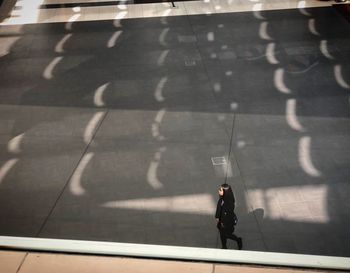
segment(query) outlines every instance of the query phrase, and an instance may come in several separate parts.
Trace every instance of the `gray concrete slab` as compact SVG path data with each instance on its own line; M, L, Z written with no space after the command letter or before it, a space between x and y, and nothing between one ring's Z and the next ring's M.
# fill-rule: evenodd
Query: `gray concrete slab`
M89 122L96 112L95 110L58 108L32 107L20 107L2 106L0 110L2 114L3 124L7 124L1 131L1 154L0 158L1 176L0 200L1 204L0 214L2 219L6 219L6 224L1 225L1 234L15 235L21 233L27 236L36 236L51 211L84 152L87 146L85 142L94 132L94 128L87 130Z
M202 246L215 247L217 234L213 215L216 205L216 192L218 185L224 181L224 177L216 177L211 160L211 155L224 154L228 146L203 143L188 143L164 142L159 144L154 141L147 141L117 140L118 138L105 138L97 135L94 145L86 152L94 155L84 171L81 181L81 186L84 190L84 194L78 195L72 186L67 188L40 236L74 237L104 240L113 240L127 242L142 242L178 245L179 240L188 245L194 246L197 242ZM104 231L96 233L99 227ZM193 204L186 206L190 199ZM86 226L82 231L81 226ZM155 238L155 229L157 234Z
M284 116L242 115L237 115L235 121L235 127L236 131L233 143L238 158L241 162L242 171L247 170L246 174L250 173L253 174L255 169L260 169L264 174L264 169L268 168L272 170L276 168L282 168L286 172L294 171L298 173L298 164L300 169L306 166L302 158L303 154L302 150L307 139L309 149L308 153L314 165L321 170L328 179L338 181L338 178L347 173L347 169L342 166L347 165L348 145L347 137L349 128L347 119L339 118L296 117L300 122L300 128L302 132L297 132L293 127L292 117L288 115ZM256 167L248 160L249 167L245 168L244 154L250 154L260 155L260 158L256 158ZM329 170L337 166L337 173ZM282 169L275 172L281 173ZM284 156L278 153L283 152ZM276 151L276 147L280 147Z
M87 31L72 31L69 37L64 44L64 53L66 56L79 55L91 55L104 54L107 50L117 54L126 49L130 50L142 46L145 51L167 49L171 50L176 49L194 47L196 40L192 30L189 26L177 26L161 25L150 28L145 27L141 28L119 27L115 27L113 21L108 21L104 28ZM24 27L26 34L24 41L17 47L12 56L21 57L38 56L57 56L56 48L58 43L67 35L66 31L63 26L61 31L48 32L47 35L38 35L29 31ZM118 35L114 43L111 43L111 39L117 33ZM95 39L90 39L93 33Z
M275 233L271 233L270 236L264 236L264 241L267 246L268 251L277 252L279 251L277 250L282 248L285 249L286 254L287 253L293 253L298 252L296 248L295 243L290 235L280 235Z
M20 30L14 26L0 27L1 40L19 37L12 45L9 53L0 59L0 203L1 235L31 236L207 247L221 247L213 218L218 186L226 180L233 186L237 199L236 211L240 221L235 232L244 239L244 249L251 250L349 256L349 169L350 110L348 98L349 66L346 58L350 53L349 32L344 20L331 8L308 9L314 21L297 10L263 11L264 23L251 12L240 13L123 20L116 26L110 21L80 22L68 33L63 23L27 25ZM213 166L211 157L226 157L228 164ZM68 34L72 34L60 50L59 43ZM117 31L119 35L116 44L111 40ZM229 248L236 248L235 242L230 242Z
M190 55L182 54L181 57L166 57L167 61L174 59L179 63L166 64L159 66L152 64L136 65L129 66L115 65L113 60L107 59L108 55L103 56L102 58L86 55L63 58L55 70L53 79L47 80L43 79L44 72L54 58L41 58L38 62L36 70L30 72L22 84L19 79L20 75L16 74L10 80L6 80L2 98L5 103L29 105L91 107L95 107L94 98L98 89L103 85L107 85L101 100L105 107L127 109L158 109L163 106L176 110L217 111L211 87L208 83L208 79L201 63L197 60L188 67L185 62L194 60ZM164 51L158 51L152 60L158 59ZM106 64L112 68L107 71L102 67ZM29 65L24 61L23 66ZM114 62L120 64L119 60Z
M231 132L227 131L225 121L232 122L233 114L219 113L194 112L190 111L170 111L165 107L155 111L135 110L110 110L98 132L95 139L97 142L100 139L111 139L119 141L157 141L161 146L163 142L196 143L221 144L229 145Z

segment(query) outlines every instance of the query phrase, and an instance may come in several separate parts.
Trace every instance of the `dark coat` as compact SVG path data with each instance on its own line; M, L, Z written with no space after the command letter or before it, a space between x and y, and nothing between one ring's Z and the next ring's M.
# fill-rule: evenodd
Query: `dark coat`
M223 198L220 198L218 201L215 216L216 219L219 219L218 228L222 227L226 229L231 232L232 231L233 233L234 227L234 206L232 207L228 207L225 203ZM233 204L235 203L233 199Z

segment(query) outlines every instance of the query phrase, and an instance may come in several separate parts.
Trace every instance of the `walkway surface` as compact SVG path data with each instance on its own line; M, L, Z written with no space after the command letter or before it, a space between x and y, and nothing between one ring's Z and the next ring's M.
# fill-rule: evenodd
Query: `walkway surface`
M216 203L218 186L226 181L232 185L236 196L239 221L236 234L243 237L245 250L269 251L350 257L350 180L350 24L328 1L196 1L176 2L174 7L169 3L107 5L105 1L67 7L57 0L43 1L22 0L9 7L14 11L0 26L0 234L4 235L218 248L220 245L213 215ZM31 266L37 254L29 254L20 272ZM228 248L237 248L232 242Z
M139 259L116 257L88 256L40 253L0 251L0 272L3 273L58 273L62 272L69 273L111 273L115 272L122 273L147 273L151 272L156 273L160 272L177 273L190 273L194 272L199 273L292 273L301 273L334 272L340 271L300 269L253 266L219 264L192 262L170 261L151 259Z

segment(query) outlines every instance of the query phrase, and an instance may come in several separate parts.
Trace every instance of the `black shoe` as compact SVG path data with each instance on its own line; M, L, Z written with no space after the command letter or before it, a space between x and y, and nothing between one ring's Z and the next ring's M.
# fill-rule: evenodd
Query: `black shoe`
M227 249L227 246L222 246L221 250L222 249Z
M242 239L243 238L239 237L237 242L238 244L238 249L241 250L243 246Z

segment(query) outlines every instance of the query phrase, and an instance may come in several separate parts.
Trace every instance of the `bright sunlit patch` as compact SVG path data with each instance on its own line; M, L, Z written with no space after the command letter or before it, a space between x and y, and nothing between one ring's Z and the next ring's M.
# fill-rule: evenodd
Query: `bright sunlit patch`
M303 0L302 1L298 1L298 5L296 6L300 9L303 8L305 8L305 6L306 2Z
M114 47L115 46L118 39L122 33L122 31L120 30L118 31L117 31L112 35L107 44L107 47L110 48Z
M129 209L137 210L154 211L177 213L193 214L198 215L213 215L215 212L216 204L213 198L210 194L194 194L190 195L170 196L165 197L155 198L134 199L108 202L102 205L102 207L112 208Z
M0 169L0 184L1 184L8 173L14 166L18 161L20 159L15 158L8 160Z
M71 22L76 22L81 15L82 14L75 14L71 16L68 20L68 22L73 23Z
M127 6L125 4L126 0L121 0L117 6L118 9L125 10L127 9Z
M155 154L153 159L150 164L147 174L147 181L150 186L154 189L160 189L164 187L164 186L160 180L158 179L157 172L160 162L162 155L166 150L166 147L161 147Z
M261 14L262 9L263 11L263 4L261 3L256 3L258 4L254 4L253 9L252 7L253 14L255 18L261 20L265 20L265 16L264 18Z
M212 32L208 32L207 35L207 40L210 41L214 41L215 39L214 33Z
M128 13L127 11L120 11L122 12L118 12L114 19L116 20L120 20L124 18L125 18Z
M164 64L165 62L165 60L170 51L169 49L165 50L164 50L159 57L157 61L157 63L159 66Z
M259 37L264 40L273 40L273 39L268 33L268 22L261 22L259 30Z
M21 8L18 10L14 9L11 13L11 17L12 15L16 22L16 23L25 24L31 23L35 23L39 22L40 15L41 9L40 11L40 7L44 1L42 0L31 0L29 1L16 1L16 6Z
M234 111L238 109L238 103L234 102L231 102L230 107L231 110Z
M221 92L221 83L218 82L213 84L215 85L212 87L214 87L214 91L217 93Z
M94 134L97 129L98 125L99 125L103 118L106 113L101 111L102 112L96 112L89 122L85 129L84 134L84 142L87 144L89 144L92 140Z
M313 34L317 36L320 36L320 33L316 30L315 19L309 19L308 23L309 31Z
M10 53L11 49L11 47L21 38L19 37L8 37L4 38L0 38L0 58Z
M299 155L299 162L301 167L304 171L304 172L313 177L319 177L321 176L321 172L313 165L311 157L311 137L305 137L307 136L300 138L299 145L298 153Z
M69 18L67 23L65 25L65 29L68 30L72 30L73 23L77 21L80 17L81 15L82 14L78 13L76 14L75 14Z
M253 5L252 11L261 11L263 8L263 4L261 3L257 3Z
M64 45L72 36L72 34L66 34L57 44L55 47L55 52L58 53L63 53L64 51Z
M61 56L59 57L55 57L45 69L43 73L43 77L48 80L51 80L53 77L53 71L58 64L62 61L63 57Z
M341 87L346 89L350 89L350 85L345 81L342 75L342 68L340 64L334 66L334 72L335 78L337 82Z
M95 153L88 153L83 156L83 157L79 163L72 176L69 185L70 191L73 195L80 196L85 194L85 189L83 188L81 180L83 172L84 172L87 166L93 157Z
M274 76L274 84L277 89L281 92L285 94L290 94L291 92L291 90L285 85L284 80L284 70L283 68L279 68L275 71Z
M170 29L171 28L164 28L161 33L159 37L159 41L161 45L165 46L167 45L166 41L166 37Z
M311 14L305 9L306 3L306 1L299 1L298 4L298 8L301 14L305 15L306 16L311 16Z
M237 141L237 147L240 148L244 148L246 146L246 142L242 140L238 140L240 141Z
M97 88L94 95L94 104L99 107L101 107L105 106L105 101L104 103L103 96L105 91L109 85L111 83L107 83Z
M121 20L122 19L115 19L113 22L113 26L116 28L121 28L122 27Z
M267 45L266 52L266 57L269 63L272 64L277 64L280 62L276 59L275 50L275 43L270 43Z
M21 147L20 149L21 141L22 143L24 137L24 133L18 135L10 140L8 143L8 150L10 153L17 154L21 152Z
M159 124L161 123L163 119L166 112L165 108L161 109L157 112L157 114L155 118L155 122Z
M331 60L334 60L334 57L329 53L328 49L328 45L327 40L323 40L321 41L320 42L320 50L325 57Z
M162 109L158 111L153 124L152 125L152 136L158 140L161 141L165 139L160 133L160 124L161 124L163 119L166 112L165 108Z
M78 7L74 7L72 8L73 12L77 13L80 12L81 12L81 7L77 6Z
M217 54L215 53L211 53L210 57L213 59L217 58Z
M304 132L305 131L303 127L298 120L298 118L296 114L296 99L288 99L286 105L286 119L289 126L293 129L300 132Z
M262 208L264 211L264 218L274 220L282 220L300 222L323 223L328 223L330 219L328 214L327 201L327 185L317 185L313 186L309 185L297 185L299 186L284 187L280 187L265 189L254 189L248 190L246 195L247 207ZM286 209L282 210L277 204L286 204L286 207L295 205L296 201L300 207L300 211L296 210ZM300 202L297 192L301 194L305 200L304 202ZM308 202L309 200L312 204L313 209L311 211Z
M157 176L157 171L159 164L159 162L157 161L151 161L147 174L147 180L150 186L154 189L160 189L164 187L162 183L159 180Z
M128 7L124 4L121 4L117 5L118 9L122 10L126 10L127 8Z
M162 102L166 99L163 96L163 90L165 85L168 80L168 78L166 77L162 77L157 85L154 95L155 99L159 102Z
M163 12L161 16L164 17L170 16L168 15L171 13L171 9L169 8L167 9Z
M222 156L218 157L212 157L211 159L213 166L215 166L226 165L227 163L226 157Z
M160 20L161 24L164 25L168 25L168 21L167 17L161 17Z

